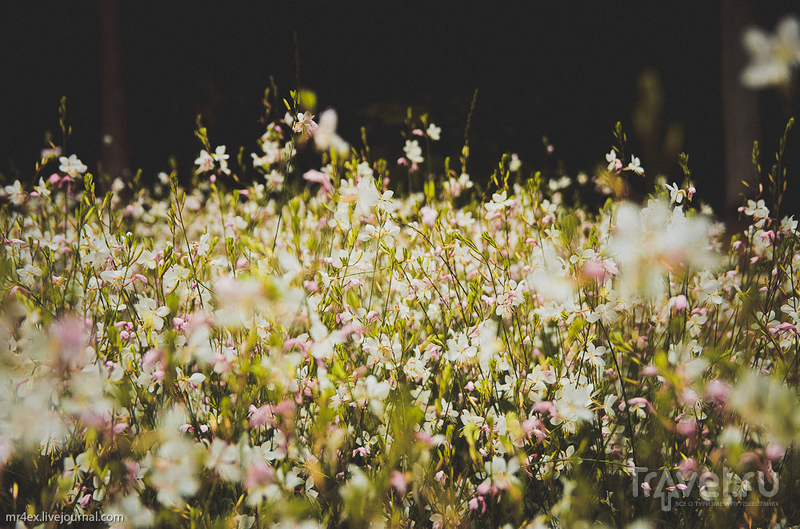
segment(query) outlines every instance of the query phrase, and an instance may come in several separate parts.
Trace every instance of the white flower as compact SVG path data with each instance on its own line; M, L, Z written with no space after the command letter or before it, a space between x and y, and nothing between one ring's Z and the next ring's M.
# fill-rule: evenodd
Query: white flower
M663 275L666 271L685 266L700 268L713 266L716 256L708 249L712 226L701 216L686 218L679 206L671 210L664 204L656 200L650 200L647 207L641 210L636 206L626 203L621 204L617 212L617 221L610 242L610 253L614 258L620 272L617 290L624 301L631 296L650 297L659 294L663 289ZM614 314L613 305L602 310L598 306L595 315L604 311L607 317Z
M60 157L59 160L61 164L59 168L61 171L73 177L75 177L87 171L88 167L86 166L73 154L68 158L64 157Z
M337 113L332 109L328 109L321 114L318 127L312 131L316 147L320 150L336 150L340 155L345 156L349 153L349 144L339 136L336 132L338 121Z
M436 126L432 123L428 126L426 133L427 131L427 135L432 139L430 140L438 141L440 138L441 128Z
M174 265L165 272L162 280L165 293L171 293L177 286L179 282L188 280L191 275L191 271L178 265Z
M573 422L578 420L591 421L595 414L589 408L591 401L591 395L592 389L591 385L578 387L577 384L570 383L561 389L561 398L554 400L555 407L560 417L567 421Z
M142 298L135 306L138 314L146 324L151 323L153 327L156 331L160 331L163 327L164 322L163 318L169 315L170 310L167 306L158 307L155 300L148 298Z
M267 184L270 189L277 191L281 191L285 180L284 175L280 173L273 169L268 175L264 175L264 177L267 181Z
M356 206L356 210L363 216L369 216L373 208L378 205L381 199L381 196L376 187L374 180L372 176L363 176L357 186L358 196Z
M683 196L682 190L678 188L676 182L671 185L665 183L664 185L670 192L670 198L671 202L679 204L682 202Z
M631 163L626 168L632 171L638 175L644 175L644 170L640 164L640 159L634 156L631 156Z
M28 264L27 263L24 267L17 270L17 273L22 283L29 287L33 287L36 277L41 277L42 273L41 269L35 266Z
M213 169L214 164L214 160L210 154L204 150L201 150L200 155L194 162L198 167L198 172L203 173L207 172Z
M800 23L795 17L787 16L780 20L776 27L776 34L771 34L759 28L750 28L744 32L743 41L745 47L751 55L751 62L743 72L741 78L742 83L747 87L756 89L777 85L785 85L790 81L793 68L797 66L800 61Z
M297 114L297 120L292 127L293 132L298 132L309 137L312 132L318 128L318 124L312 120L315 116L309 112L303 113L302 112ZM288 118L291 120L291 115L287 114ZM290 120L286 123L291 125Z
M490 220L498 217L505 208L511 206L516 201L512 198L507 200L507 193L505 189L500 193L493 194L492 202L487 202L484 206L487 210L486 219Z
M39 185L34 187L35 191L42 197L50 197L51 193L46 184L44 180L40 176Z
M621 166L621 162L617 158L616 153L613 148L609 153L605 155L606 160L609 162L608 166L608 170L611 171L616 169Z
M477 352L477 347L470 345L469 339L465 333L460 333L455 339L451 338L447 340L448 350L446 354L448 360L452 362L461 363L475 356Z
M603 407L605 412L607 416L611 418L615 417L616 413L614 406L618 400L617 396L613 394L607 394L604 400Z
M147 250L143 250L136 261L136 262L145 268L152 270L156 268L157 264L156 257L156 253L152 251Z
M421 163L425 160L422 156L422 151L417 140L406 140L404 149L407 159L416 164Z
M602 370L606 364L603 357L606 352L606 348L604 346L596 347L593 342L588 342L587 345L588 362L599 370Z
M769 209L765 205L764 200L759 200L756 202L752 200L748 200L748 206L744 209L744 213L749 216L751 216L756 219L755 226L758 227L762 227L769 216Z
M4 190L13 204L18 205L22 205L25 201L25 194L21 187L20 181L16 179L13 186L5 186Z
M789 217L784 217L781 222L781 231L788 233L793 233L797 230L798 222L797 220L794 220L793 216Z
M507 462L503 457L492 457L492 461L484 463L486 473L490 475L483 483L487 485L490 482L498 488L502 490L508 489L514 484L520 483L518 479L515 475L519 470L520 466L518 459L514 458Z
M230 170L227 166L227 159L229 159L229 155L225 153L226 149L226 146L218 146L215 151L215 154L212 155L213 159L217 160L220 164L220 168L225 174L230 174Z

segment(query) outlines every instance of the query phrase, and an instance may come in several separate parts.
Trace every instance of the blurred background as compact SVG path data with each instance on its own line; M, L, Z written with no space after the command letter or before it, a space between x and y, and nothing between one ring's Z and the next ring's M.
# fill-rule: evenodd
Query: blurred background
M169 171L169 156L177 160L179 173L190 174L200 146L193 133L196 115L202 114L212 145L225 145L232 155L243 145L247 161L264 129L262 98L272 76L283 98L299 84L317 92L321 109L331 106L339 112L339 133L353 145L360 146L360 126L367 127L370 146L391 162L402 156L404 121L409 105L442 128L441 141L433 145L438 157L459 158L472 96L479 89L470 132L470 173L475 181L486 181L504 153L517 153L529 170L547 166L552 174L592 173L612 147L615 122L620 121L629 138L626 152L639 156L649 176L661 173L680 183L682 178L676 155L687 152L699 195L723 216L739 204L739 189L725 183L755 178L750 160L753 140L760 140L766 168L771 164L787 120L798 107L791 91L744 89L738 79L748 60L741 41L742 30L752 24L772 31L780 17L798 8L796 2L759 2L748 0L673 2L528 2L524 7L435 2L366 3L260 2L235 8L214 3L151 3L102 1L58 3L21 2L4 5L0 21L0 171L7 182L31 180L48 130L59 145L58 106L61 96L67 96L67 121L74 128L66 154L76 154L94 172L102 159L104 170L121 176L142 169L144 181L152 181L159 171ZM800 183L799 129L787 145L789 191L784 211L797 212Z

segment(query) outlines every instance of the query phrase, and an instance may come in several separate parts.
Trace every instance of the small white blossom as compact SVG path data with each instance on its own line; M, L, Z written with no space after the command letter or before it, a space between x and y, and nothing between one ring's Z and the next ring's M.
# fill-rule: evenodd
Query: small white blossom
M74 154L69 157L59 157L60 165L59 169L63 172L74 178L87 171L88 167L85 165Z
M421 163L425 160L422 156L422 151L420 146L417 140L406 140L404 148L404 151L408 160L415 164Z

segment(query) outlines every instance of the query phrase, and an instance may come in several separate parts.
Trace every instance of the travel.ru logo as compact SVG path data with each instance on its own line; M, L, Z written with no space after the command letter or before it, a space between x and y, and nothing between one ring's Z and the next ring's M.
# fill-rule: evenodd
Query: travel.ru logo
M741 477L724 466L721 478L715 472L707 471L700 474L695 470L685 473L678 471L674 473L677 479L673 479L671 472L665 469L653 471L646 467L634 467L633 482L633 496L638 497L641 490L647 498L652 496L661 500L661 511L668 511L672 509L673 500L690 497L695 486L699 487L699 495L705 503L711 502L720 498L731 498L736 501L742 501L753 488L751 481L754 477L760 496L769 499L779 492L779 484L777 475L760 471L756 472L748 472Z

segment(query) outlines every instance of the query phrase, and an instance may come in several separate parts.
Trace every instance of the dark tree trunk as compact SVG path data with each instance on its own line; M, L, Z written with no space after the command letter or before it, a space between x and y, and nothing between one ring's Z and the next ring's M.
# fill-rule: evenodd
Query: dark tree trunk
M743 86L739 78L748 60L742 41L743 30L753 21L752 0L721 0L720 20L721 28L721 87L725 166L725 195L723 216L729 219L736 217L736 210L741 204L740 194L748 190L741 182L746 181L752 186L755 180L752 162L752 144L760 137L760 111L758 93Z
M118 0L98 0L99 11L101 46L102 139L102 172L113 179L118 177L126 180L130 177L129 160L130 151L125 111L125 93L123 80L120 29L118 15Z

